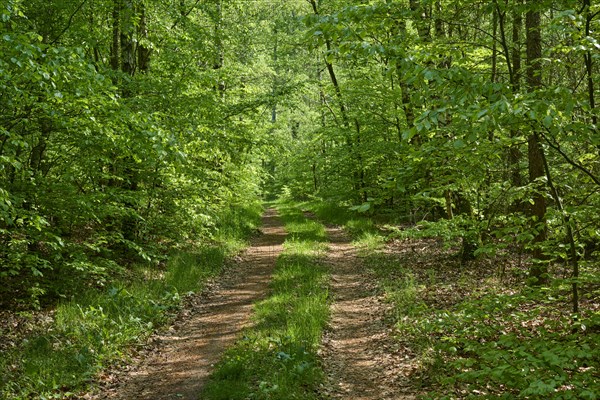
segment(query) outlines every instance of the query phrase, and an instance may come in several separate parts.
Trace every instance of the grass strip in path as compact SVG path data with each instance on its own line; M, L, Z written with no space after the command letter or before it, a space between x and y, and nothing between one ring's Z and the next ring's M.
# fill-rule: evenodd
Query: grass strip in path
M218 364L210 382L200 398L210 400L263 399L318 399L317 390L324 377L318 363L317 351L324 327L328 318L327 270L319 263L325 247L326 237L324 227L316 221L308 220L297 210L292 207L279 206L279 210L286 225L288 236L273 275L269 297L255 304L254 324L235 345L227 351L222 361Z

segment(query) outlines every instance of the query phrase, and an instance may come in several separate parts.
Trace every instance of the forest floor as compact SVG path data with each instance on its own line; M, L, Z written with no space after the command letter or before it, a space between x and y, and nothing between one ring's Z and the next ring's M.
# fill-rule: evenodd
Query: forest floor
M254 239L250 246L231 268L205 292L190 301L173 326L152 338L148 347L130 366L105 374L105 382L91 398L100 400L119 399L159 400L178 399L197 399L216 364L224 353L251 323L252 304L268 295L270 277L285 237L285 232L281 221L274 210L268 210L263 219L262 234ZM320 354L327 381L321 388L319 396L323 398L364 400L413 399L407 392L408 384L402 373L403 366L410 362L410 358L398 346L393 337L392 323L385 320L390 307L376 286L376 279L363 266L355 248L341 228L328 227L328 250L324 260L331 274L332 316L324 336Z
M552 398L551 394L572 391L572 398L594 398L598 385L598 286L593 282L581 285L581 325L575 333L570 312L570 292L557 280L557 287L540 290L526 286L527 264L520 253L509 252L461 264L458 248L445 245L442 239L383 234L370 220L350 221L340 227L298 222L299 207L294 206L294 215L283 212L281 220L273 208L265 213L260 235L253 238L249 247L197 295L188 295L174 322L154 335L123 364L96 376L101 381L93 392L69 397L90 400L138 400L201 399L210 396L211 387L230 388L241 398L304 398L296 396L284 396L292 385L278 387L283 370L290 372L285 379L296 382L307 398L323 400L411 400L419 396L464 398L505 395L526 397L544 391L540 398ZM38 331L51 331L53 312L36 313L29 319L0 311L0 339L0 351L14 347ZM280 327L303 326L289 315L322 316L313 339L319 349L305 347L302 337ZM292 339L310 359L307 364L316 371L314 380L301 381L304 364L294 358L293 347L283 341ZM557 373L576 382L572 385L559 384L538 389L530 383L554 379ZM246 373L252 396L237 390L237 364ZM304 287L307 277L284 267L291 265L304 272L322 271L312 286ZM38 352L47 358L56 341L42 337L47 345ZM471 363L475 378L464 374L456 378L457 371L462 373L464 361ZM511 375L514 364L529 369L529 376ZM322 298L322 314L305 307ZM260 376L262 363L273 368L269 377ZM552 276L566 275L565 267L558 265ZM313 213L305 212L301 219L317 219ZM239 364L232 362L222 369L223 360L241 360ZM503 385L493 385L503 371ZM285 296L295 299L303 297L301 302L289 302ZM13 382L0 375L0 384ZM230 399L227 394L209 398ZM56 398L67 389L58 388ZM214 379L221 373L226 379Z

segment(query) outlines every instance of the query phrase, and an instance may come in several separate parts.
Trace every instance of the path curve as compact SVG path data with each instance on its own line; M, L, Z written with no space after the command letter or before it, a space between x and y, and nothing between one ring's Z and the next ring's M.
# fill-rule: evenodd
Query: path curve
M140 364L127 373L122 384L107 389L96 399L143 400L197 400L202 389L214 366L220 359L225 349L233 344L243 329L249 326L253 304L266 296L270 279L277 257L282 250L285 232L275 210L269 208L263 217L262 234L253 240L250 247L243 254L240 262L226 273L214 287L197 298L192 308L186 311L186 318L174 326L165 334L157 336L156 351Z
M390 310L390 305L385 303L377 286L375 277L371 276L362 264L355 248L348 237L340 228L330 227L327 230L330 242L328 255L326 261L330 269L331 277L331 294L333 298L330 323L323 339L321 357L327 377L327 383L324 389L326 396L332 399L373 400L407 400L415 398L407 387L406 379L398 374L399 366L407 362L399 350L393 329L385 319Z

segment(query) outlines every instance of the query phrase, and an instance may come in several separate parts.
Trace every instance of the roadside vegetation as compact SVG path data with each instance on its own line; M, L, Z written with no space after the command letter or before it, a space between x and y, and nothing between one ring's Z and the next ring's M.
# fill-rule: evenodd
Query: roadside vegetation
M233 347L227 351L222 361L218 364L201 398L212 400L263 399L318 399L316 390L324 378L318 362L317 351L323 330L329 315L327 271L319 262L326 248L326 235L323 225L314 220L306 218L298 208L293 205L279 203L277 207L285 224L287 235L283 252L278 258L268 297L254 306L253 325Z
M171 254L164 257L164 263L137 263L115 278L108 279L99 287L82 287L75 291L71 298L61 300L46 311L23 312L13 318L14 323L26 325L35 318L38 324L30 331L20 334L4 332L0 360L0 398L13 399L28 399L75 398L104 370L119 363L126 362L137 346L143 345L150 334L172 320L188 295L201 291L207 281L221 273L228 257L240 251L248 237L257 227L260 207L254 206L224 215L221 220L227 226L214 235L219 241L206 241L190 244L184 248L172 250ZM40 315L44 316L42 324Z
M341 224L351 234L362 251L365 266L374 272L387 300L394 305L392 318L398 343L407 348L414 360L404 373L410 375L416 392L421 392L426 399L483 398L597 399L600 392L600 335L599 288L592 280L581 282L581 305L579 315L571 314L570 280L564 278L564 266L557 264L551 268L552 282L544 287L528 286L525 279L528 261L516 252L491 257L483 255L467 263L461 261L459 240L443 240L440 235L424 233L423 226L374 223L373 219L330 204L311 202L303 204L326 221ZM581 273L588 277L593 272L591 265Z
M397 335L416 353L415 375L432 397L599 398L600 264L600 41L600 2L589 0L306 0L257 1L239 0L1 0L0 5L0 396L69 396L103 368L124 356L125 349L165 322L187 292L201 289L197 281L218 273L226 256L244 244L236 221L253 221L253 216L232 212L269 196L311 201L302 205L327 222L344 224L396 308ZM280 263L297 280L321 279L301 274L317 272L318 224L280 204L292 235ZM273 377L256 382L242 374L252 396L300 395ZM262 332L246 346L264 350L265 360L245 359L266 369L271 333ZM296 353L282 346L275 366L295 365Z

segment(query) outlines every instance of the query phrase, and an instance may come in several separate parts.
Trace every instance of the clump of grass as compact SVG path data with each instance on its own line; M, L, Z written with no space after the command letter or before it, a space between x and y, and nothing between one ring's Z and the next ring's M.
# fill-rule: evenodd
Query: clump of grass
M358 247L365 256L383 247L386 239L384 235L371 218L352 211L348 208L332 202L313 201L309 203L304 203L303 206L310 210L321 220L327 223L339 225L343 226L344 230L349 233L353 240L354 245Z
M341 206L337 203L324 201L315 201L306 205L319 219L332 224L340 225L344 225L354 216L348 207Z
M254 327L245 332L245 336L230 349L218 365L201 398L210 400L261 399L317 399L316 390L324 377L318 364L316 352L329 311L328 305L327 274L325 268L319 264L319 256L325 240L325 232L321 225L305 218L299 210L288 207L280 207L288 234L284 252L278 259L271 286L271 295L255 305Z
M29 398L76 398L103 368L126 359L131 346L142 342L158 327L167 323L180 306L182 298L189 293L200 291L207 280L220 272L228 254L239 247L243 240L255 227L258 210L252 210L245 214L239 211L224 218L234 225L219 232L219 245L204 246L193 250L179 251L169 258L166 268L145 264L132 268L129 279L115 279L103 290L89 289L70 299L59 304L53 312L54 321L46 331L28 338L21 344L0 354L0 398L22 399Z
M248 204L244 206L234 206L227 210L217 217L216 230L214 235L214 239L227 254L235 253L246 247L248 238L256 232L259 226L263 209L261 204L257 202Z

